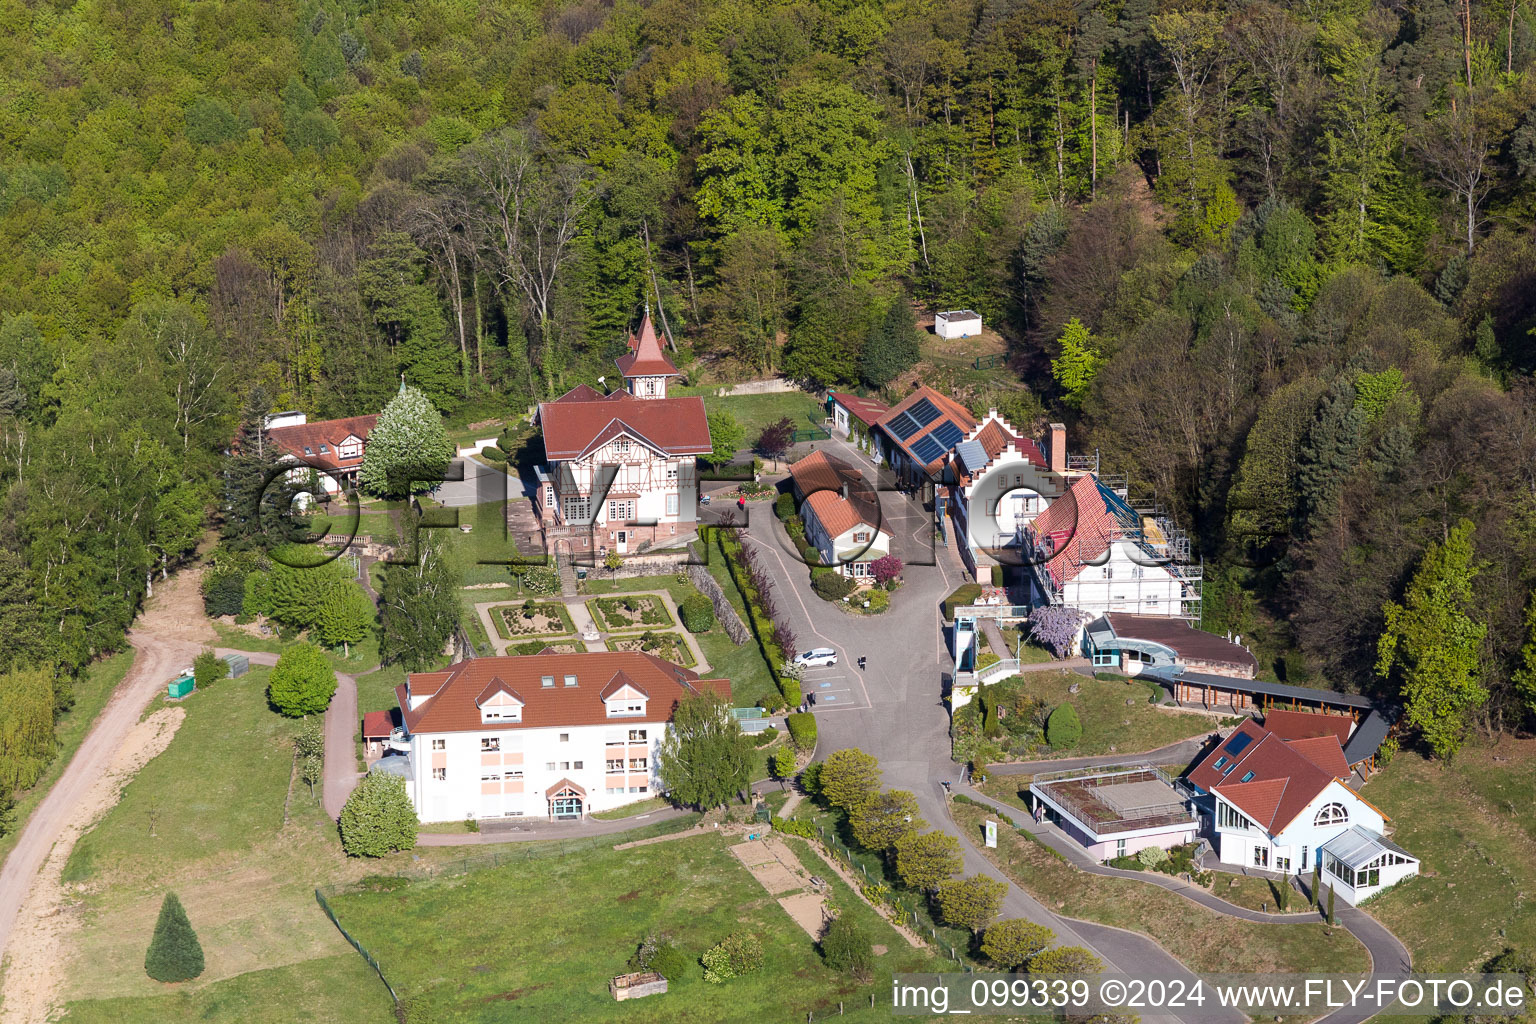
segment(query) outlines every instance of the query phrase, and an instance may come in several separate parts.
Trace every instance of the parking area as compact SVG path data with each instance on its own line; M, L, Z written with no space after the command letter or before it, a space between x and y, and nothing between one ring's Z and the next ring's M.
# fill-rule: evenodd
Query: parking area
M863 688L858 685L856 664L851 660L858 655L840 655L839 663L835 666L806 669L802 676L802 692L808 699L813 698L817 711L868 707Z

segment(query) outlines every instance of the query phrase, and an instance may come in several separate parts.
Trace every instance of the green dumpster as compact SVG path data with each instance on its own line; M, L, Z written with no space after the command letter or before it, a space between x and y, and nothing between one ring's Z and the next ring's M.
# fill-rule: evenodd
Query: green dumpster
M189 676L179 676L168 685L168 696L176 700L184 697L194 689L194 679Z

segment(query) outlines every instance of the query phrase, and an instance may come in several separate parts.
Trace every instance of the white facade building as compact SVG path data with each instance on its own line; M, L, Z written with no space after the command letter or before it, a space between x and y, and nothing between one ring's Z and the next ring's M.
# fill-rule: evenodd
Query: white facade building
M387 744L395 752L375 763L372 770L402 775L420 820L430 822L509 817L573 819L647 798L661 789L655 760L678 700L692 693L713 690L729 700L729 680L708 680L647 653L594 652L471 659L438 672L414 673L396 691L403 723Z
M605 395L583 384L553 402L541 403L537 414L545 445L547 465L537 470L536 508L548 530L577 527L591 539L592 550L609 548L621 554L687 537L697 524L697 458L712 451L707 418L701 397L667 397L667 381L678 372L664 354L647 315L638 335L631 338L631 352L617 361L626 379L625 389Z
M817 549L822 565L830 566L843 575L865 580L872 576L869 564L891 552L893 535L883 522L877 493L857 469L819 450L789 466L790 475L801 516L805 520L807 541Z
M1351 774L1336 734L1288 740L1248 719L1189 772L1188 781L1208 802L1215 851L1222 862L1241 867L1308 876L1320 867L1323 881L1351 905L1417 872L1418 861L1385 839L1386 816L1344 783Z
M940 312L935 315L935 332L938 337L948 339L969 337L979 335L982 329L982 320L980 314L969 309Z

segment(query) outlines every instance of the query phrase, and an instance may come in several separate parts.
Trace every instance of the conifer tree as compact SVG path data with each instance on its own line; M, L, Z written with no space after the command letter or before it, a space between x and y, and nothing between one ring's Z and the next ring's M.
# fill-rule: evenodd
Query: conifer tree
M204 970L204 954L196 934L175 892L168 892L165 897L145 959L145 972L155 980L168 983L185 981L198 977Z
M881 389L916 363L920 355L919 336L910 306L904 296L898 296L890 305L883 319L869 330L859 364L859 377L869 387Z

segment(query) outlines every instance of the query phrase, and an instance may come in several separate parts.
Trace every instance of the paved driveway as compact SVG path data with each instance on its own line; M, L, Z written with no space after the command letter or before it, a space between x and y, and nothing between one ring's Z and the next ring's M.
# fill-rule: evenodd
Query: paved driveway
M770 511L751 516L743 542L755 545L776 582L775 597L793 625L800 647L831 646L841 653L840 669L850 670L849 702L817 703L818 757L840 748L857 747L880 758L885 786L914 792L923 818L932 826L961 838L965 874L981 874L1009 882L979 851L972 836L962 833L949 818L941 781L957 781L960 768L949 759L949 716L941 698L941 678L952 667L936 606L964 580L955 555L941 547L934 567L914 566L905 573L906 583L894 593L891 610L877 617L856 616L826 605L809 588L807 569L787 558L774 532L779 529ZM1110 969L1147 976L1193 978L1187 968L1145 935L1062 917L1010 882L1001 916L1025 918L1052 928L1061 944L1086 946L1096 951ZM1201 1021L1238 1024L1242 1015L1207 1012ZM1172 1016L1143 1015L1148 1024L1176 1020ZM864 672L854 666L860 654L868 660Z

